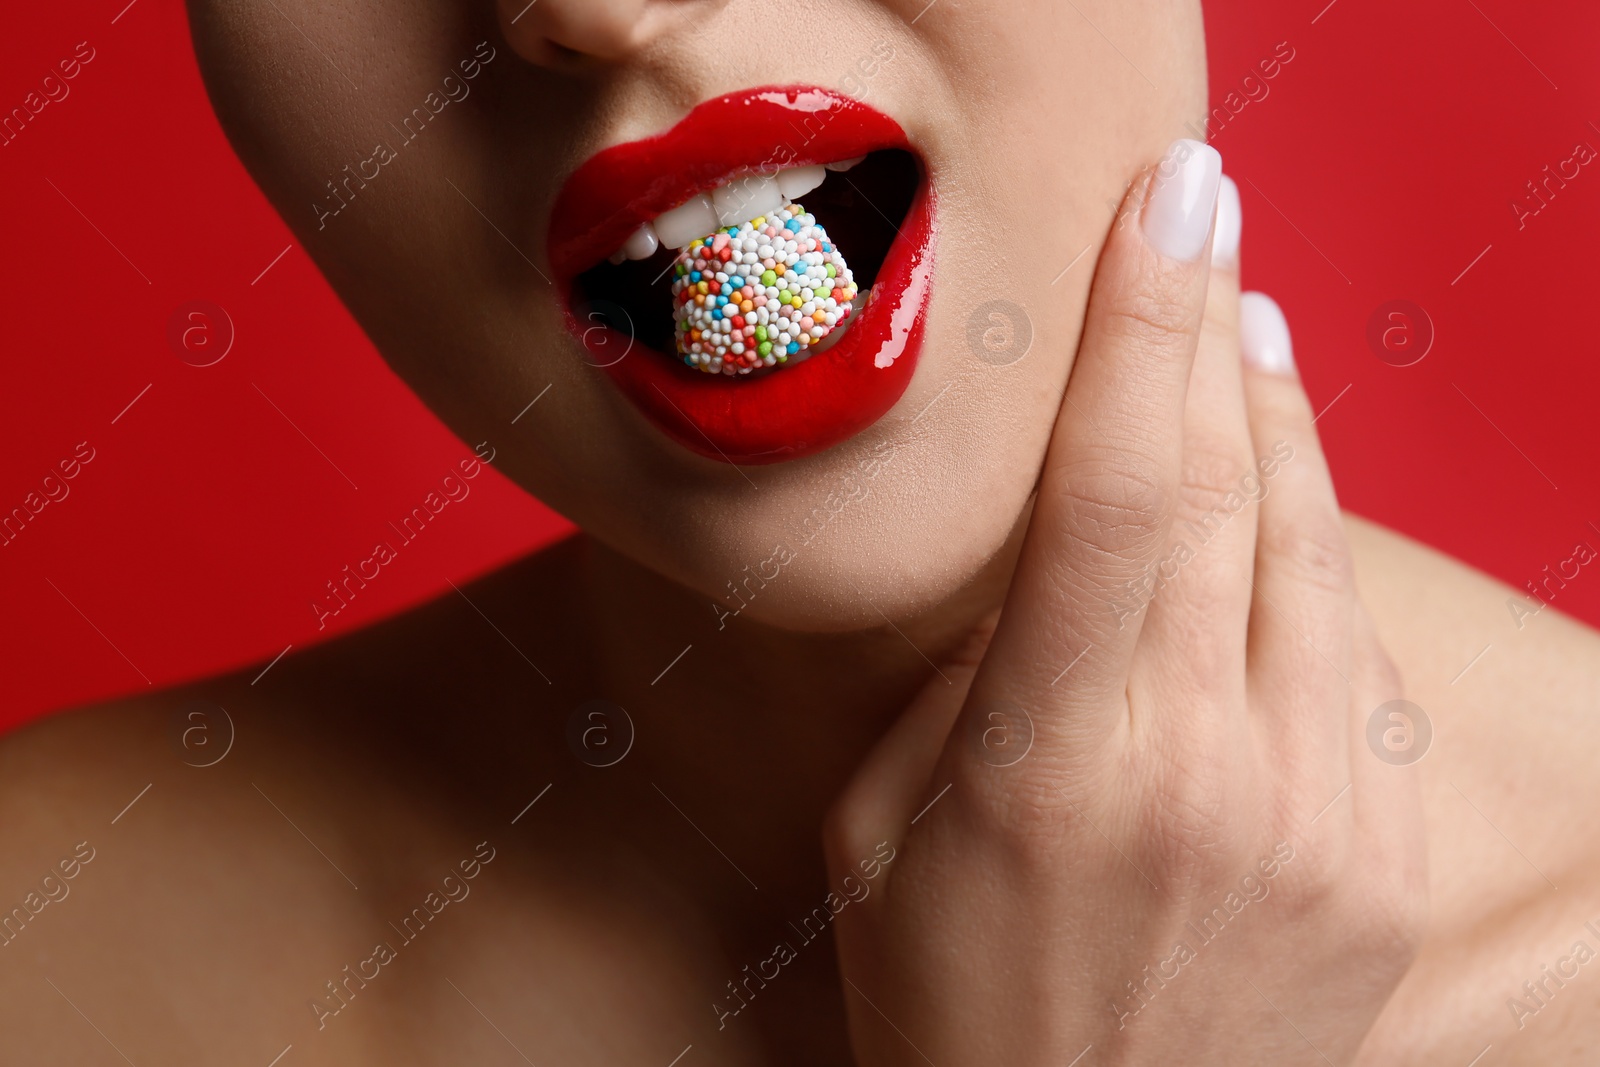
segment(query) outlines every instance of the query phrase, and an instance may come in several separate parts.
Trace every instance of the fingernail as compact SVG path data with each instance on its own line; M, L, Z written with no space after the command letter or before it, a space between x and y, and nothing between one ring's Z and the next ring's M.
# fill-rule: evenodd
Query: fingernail
M1261 371L1283 375L1293 375L1295 368L1290 331L1285 317L1279 306L1272 298L1261 292L1246 292L1240 296L1240 317L1239 322L1241 353L1246 363Z
M1238 266L1242 221L1241 205L1237 186L1231 178L1223 175L1220 180L1215 227L1212 246L1212 266L1232 270Z
M1194 140L1180 139L1171 146L1152 179L1149 198L1143 212L1143 230L1147 241L1161 254L1182 261L1192 261L1200 254L1210 231L1219 191L1221 174L1221 157L1213 148Z

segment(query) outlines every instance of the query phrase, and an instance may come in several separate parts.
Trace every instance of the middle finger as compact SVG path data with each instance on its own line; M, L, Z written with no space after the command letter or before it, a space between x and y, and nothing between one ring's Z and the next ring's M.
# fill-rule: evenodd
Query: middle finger
M1154 681L1148 674L1171 675L1174 662L1183 664L1183 678L1161 678L1164 690L1176 685L1219 706L1237 706L1245 690L1244 664L1250 604L1249 578L1254 554L1257 502L1264 487L1254 466L1242 375L1238 328L1239 301L1238 246L1240 211L1237 187L1225 177L1219 191L1212 269L1202 329L1184 412L1182 479L1167 547L1131 595L1148 613L1133 682Z

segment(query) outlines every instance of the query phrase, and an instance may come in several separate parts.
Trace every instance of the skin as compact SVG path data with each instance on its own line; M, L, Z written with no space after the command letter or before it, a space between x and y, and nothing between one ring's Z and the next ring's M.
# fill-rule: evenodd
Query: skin
M391 364L466 442L491 441L503 471L618 552L696 590L717 591L797 536L804 519L880 445L895 444L897 460L872 485L894 508L864 508L831 525L825 550L805 553L747 614L790 629L848 631L895 619L932 615L1001 553L1027 503L1072 360L1094 252L1052 287L1047 282L1088 244L1099 246L1128 182L1181 131L1175 119L1205 112L1199 5L1163 5L1160 20L1117 5L1095 19L1148 69L1174 72L1152 89L1066 7L1047 15L1004 20L965 6L907 28L920 3L810 5L807 18L851 24L851 35L822 35L778 69L695 56L733 52L752 15L710 3L657 4L621 60L573 59L553 69L521 58L516 49L539 57L548 31L606 55L623 46L594 28L572 28L581 4L535 4L503 40L492 6L411 2L307 7L295 21L362 86L357 93L272 8L193 4L195 38L214 104L242 158ZM918 377L890 415L846 446L749 475L670 447L569 345L550 289L523 257L542 258L550 205L569 173L600 148L657 132L716 94L774 82L841 88L880 39L895 55L868 82L867 100L899 121L924 154L941 198L940 273L965 279L964 291L934 301ZM312 205L327 198L324 181L372 154L368 143L383 138L486 38L499 48L462 105L451 104L350 206L321 229ZM998 293L1035 310L1034 328L1059 338L1018 365L999 370L973 357L964 340L968 313ZM1035 202L1013 196L1016 187L1039 189L1065 220L1057 263L1041 279L1007 251L1030 228ZM999 74L966 44L975 33L1020 61ZM551 417L508 421L548 384ZM264 92L287 61L303 79L294 91ZM950 413L911 422L949 384ZM1116 94L1119 121L1081 103ZM973 432L995 433L1005 449L970 448ZM943 573L936 582L919 573L936 558ZM1043 105L1013 119L1018 99ZM1049 139L1030 119L1052 115ZM473 205L523 251L510 247ZM981 494L992 508L964 506Z
M293 1062L666 1062L739 1064L922 1063L840 978L840 966L936 1062L1070 1062L1092 1035L1106 1062L1323 1062L1241 979L1254 981L1336 1063L1466 1063L1492 1041L1494 1063L1575 1064L1597 1038L1586 967L1518 1030L1504 1002L1585 934L1599 847L1587 827L1600 673L1595 634L1548 610L1518 629L1502 586L1359 519L1344 524L1370 632L1330 555L1273 601L1317 625L1354 684L1327 690L1327 672L1248 598L1218 609L1222 551L1183 570L1116 661L1086 660L1100 675L1038 702L1041 749L1010 776L979 778L963 728L944 740L965 692L1037 692L1027 631L1072 624L1040 573L1094 574L1072 551L1070 495L1051 476L1083 457L1063 389L1111 431L1138 425L1136 407L1083 393L1087 367L1127 368L1127 351L1095 332L1090 293L1183 292L1189 354L1204 304L1207 326L1194 373L1173 375L1167 437L1192 459L1197 428L1224 442L1234 471L1262 450L1250 431L1292 433L1307 462L1231 531L1227 553L1248 571L1257 531L1321 529L1323 545L1341 543L1296 384L1239 372L1234 276L1131 260L1138 226L1112 229L1107 208L1204 105L1198 9L1139 3L1083 9L1140 69L1164 74L1154 90L1068 8L1018 19L959 4L906 26L922 5L835 4L837 15L889 36L898 52L871 96L924 146L944 200L940 270L1028 306L1040 343L1024 362L999 372L965 350L966 296L936 287L924 363L904 402L856 443L759 473L761 490L658 439L563 343L536 276L443 180L448 178L526 250L542 248L543 211L566 172L596 148L662 127L699 99L764 80L758 70L687 63L684 18L730 40L749 12L709 5L536 4L477 84L499 109L466 108L321 232L306 205L350 150L423 97L439 72L497 33L495 11L418 3L295 9L295 22L363 86L357 95L271 10L192 4L207 85L241 155L393 365L467 441L495 440L498 466L583 525L588 533L403 617L283 661L257 686L254 670L157 697L54 717L0 740L1 885L17 901L82 840L95 856L1 954L8 1052L27 1062L109 1059L108 1041L139 1062ZM1210 868L1147 832L1152 785L1072 794L1173 893L1146 894L1136 878L1054 803L1014 806L1022 783L1059 787L1093 775L1086 730L1119 717L1169 724L1126 752L1206 752L1192 764L1237 770L1235 788L1201 798L1222 863ZM1214 898L1276 840L1267 825L1230 829L1279 801L1312 815L1349 779L1358 784L1241 923L1120 1038L1104 994L1165 953L1135 936ZM784 537L874 443L902 450L819 542L721 631L706 600ZM719 1030L711 1001L756 964L882 839L898 849L881 882ZM462 862L493 849L468 889L322 1027L307 1002L380 939ZM995 252L1031 232L1016 187L1036 189L1073 222L1062 264L1087 242L1099 266L1067 273L1047 299ZM1252 646L1220 661L1291 669L1275 696L1168 688L1195 675L1198 619L1250 622ZM1374 764L1359 735L1369 708L1399 692L1379 640L1438 733L1427 758L1405 771ZM637 734L625 760L585 767L565 742L569 712L597 696L629 709ZM173 714L200 697L228 707L236 743L213 767L186 767L170 738ZM782 79L832 85L853 57L824 34ZM553 383L552 401L515 441L502 433L505 401ZM1214 739L1263 721L1269 760ZM962 784L913 829L909 818L958 777ZM1432 918L1419 929L1423 835ZM983 621L1005 600L1014 621L990 637ZM661 665L692 641L695 649L654 684ZM1494 651L1451 684L1486 642Z

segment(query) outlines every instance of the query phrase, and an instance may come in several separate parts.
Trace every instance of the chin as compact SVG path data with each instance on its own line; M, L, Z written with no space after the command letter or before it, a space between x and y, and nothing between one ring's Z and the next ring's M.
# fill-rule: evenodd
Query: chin
M726 626L736 619L794 632L835 633L905 625L929 616L949 614L956 600L963 604L956 614L986 611L985 578L1009 559L1023 529L1038 464L996 463L988 451L965 455L948 447L942 434L912 440L890 427L806 460L750 471L761 487L723 496L686 491L661 502L663 509L626 507L634 494L582 499L577 523L613 550L705 597L707 616Z
M977 583L995 557L967 552L958 557L947 556L936 547L927 556L874 556L852 552L820 553L809 559L801 558L765 589L753 582L754 594L739 587L748 604L736 617L785 631L824 634L912 626L919 620L945 615L953 602ZM715 613L739 609L739 599L724 587ZM863 547L870 553L874 538L865 537ZM972 612L974 618L982 612L975 606Z

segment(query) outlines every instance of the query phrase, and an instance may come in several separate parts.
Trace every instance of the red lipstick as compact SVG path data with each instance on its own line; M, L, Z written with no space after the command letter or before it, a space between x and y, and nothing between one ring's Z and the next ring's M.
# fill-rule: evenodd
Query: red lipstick
M901 398L916 368L931 282L935 201L919 156L921 180L873 283L872 298L834 346L797 364L743 379L703 374L684 367L675 354L638 349L617 361L632 340L614 329L579 320L573 306L575 278L610 254L639 226L690 198L743 174L852 158L888 148L916 154L898 123L880 111L829 90L806 86L746 90L702 103L665 133L602 150L583 164L566 181L552 209L548 248L569 329L617 386L658 430L696 454L737 464L771 463L810 455L840 443L873 424Z

